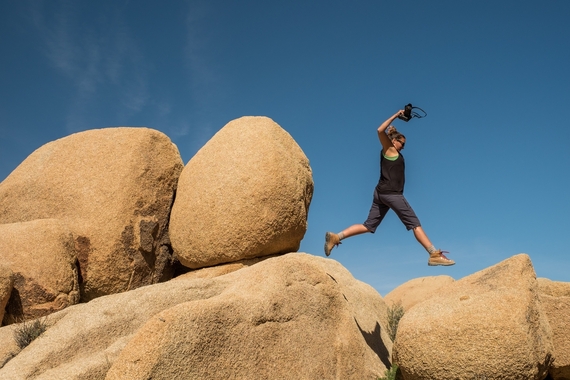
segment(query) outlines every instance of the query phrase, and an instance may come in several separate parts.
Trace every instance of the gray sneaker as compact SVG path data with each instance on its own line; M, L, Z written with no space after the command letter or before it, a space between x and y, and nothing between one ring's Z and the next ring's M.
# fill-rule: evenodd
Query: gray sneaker
M447 258L443 253L447 253L449 252L445 251L438 250L430 254L430 258L428 260L428 265L431 266L450 266L455 264L455 261L452 260Z
M324 249L326 256L329 256L333 248L338 245L341 244L339 236L337 234L330 232L326 232Z

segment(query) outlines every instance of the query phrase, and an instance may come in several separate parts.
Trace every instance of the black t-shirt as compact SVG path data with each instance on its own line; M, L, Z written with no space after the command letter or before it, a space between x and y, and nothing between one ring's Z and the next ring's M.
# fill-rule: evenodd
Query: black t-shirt
M377 187L378 193L389 194L403 194L405 181L405 161L403 156L400 152L396 160L393 161L385 158L382 152L380 154L380 178Z

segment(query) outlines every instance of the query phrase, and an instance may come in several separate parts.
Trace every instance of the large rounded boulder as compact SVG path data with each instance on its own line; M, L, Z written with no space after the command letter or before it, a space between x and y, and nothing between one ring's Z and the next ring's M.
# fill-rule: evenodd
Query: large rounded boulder
M308 211L313 192L312 172L307 158L293 138L274 121L266 117L242 117L229 123L216 134L188 163L180 176L177 194L170 221L170 234L173 248L181 263L190 268L198 268L245 259L297 251L306 231Z
M179 175L183 165L178 149L165 134L152 129L121 127L80 132L49 143L36 150L0 184L0 224L26 222L38 219L58 219L66 223L73 232L79 268L79 280L82 300L88 300L99 296L125 291L171 277L172 254L168 237L168 221Z
M406 312L409 310L415 305L424 301L437 294L439 289L448 286L455 281L452 277L445 275L440 275L438 276L431 276L412 279L394 289L384 297L386 304L392 306L400 304Z
M273 257L249 260L191 271L170 281L100 298L67 308L48 317L48 330L21 352L13 345L12 326L0 327L0 380L49 379L83 380L88 379L314 379L378 379L390 365L391 342L381 318L386 312L386 306L381 297L372 287L357 280L340 264L333 260L300 253L292 253Z
M0 224L0 251L2 255L3 264L11 269L13 281L13 288L6 306L6 313L4 317L4 325L40 317L47 315L79 302L78 276L73 236L65 224L59 220L53 219L45 219L27 222L6 224Z
M379 317L387 309L380 295L369 286L354 279L346 269L334 261L305 254L291 253L267 259L251 266L221 277L218 281L227 281L228 285L221 294L208 298L179 304L154 316L140 328L121 353L107 374L106 380L123 379L257 379L377 379L390 365L391 342Z
M553 359L552 331L539 298L538 285L533 267L528 255L520 254L486 269L456 281L444 288L439 288L437 294L411 308L400 321L394 345L394 362L398 364L404 380L487 379L545 379Z
M553 380L565 380L570 379L570 335L568 327L570 324L570 282L553 281L545 278L538 278L540 299L548 319L553 332L554 355L555 359L549 373Z

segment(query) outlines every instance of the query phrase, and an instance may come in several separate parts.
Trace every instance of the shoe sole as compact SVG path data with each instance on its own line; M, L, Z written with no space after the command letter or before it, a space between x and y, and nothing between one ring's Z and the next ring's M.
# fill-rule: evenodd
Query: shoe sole
M428 262L428 266L450 266L455 265L455 262L451 263L436 263Z
M327 249L328 244L330 239L330 232L328 232L325 234L325 238L324 251L326 256L328 257L330 254L332 250L332 246L330 250Z

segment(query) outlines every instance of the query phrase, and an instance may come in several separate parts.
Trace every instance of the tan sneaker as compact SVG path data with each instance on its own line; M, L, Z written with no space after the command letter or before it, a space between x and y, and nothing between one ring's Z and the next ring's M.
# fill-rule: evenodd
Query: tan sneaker
M337 234L330 232L326 232L324 249L326 256L329 256L333 248L338 245L341 244L339 236Z
M431 266L439 266L437 265L446 266L450 266L455 264L455 261L452 260L447 258L443 253L449 253L446 251L437 250L436 252L430 254L430 257L428 261L428 265Z

